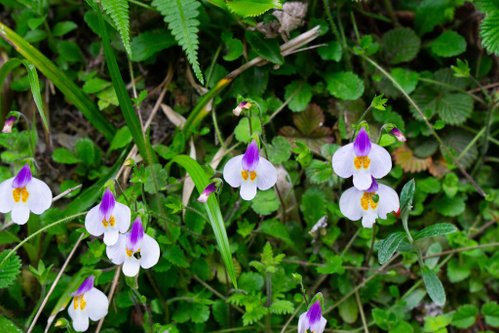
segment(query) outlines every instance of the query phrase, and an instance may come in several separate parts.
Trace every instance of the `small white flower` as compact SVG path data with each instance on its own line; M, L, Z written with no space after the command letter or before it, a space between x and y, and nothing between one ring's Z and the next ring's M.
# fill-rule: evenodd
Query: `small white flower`
M73 322L73 327L75 331L82 332L86 331L89 326L89 319L93 321L98 321L107 315L109 303L107 297L104 293L93 286L94 278L95 277L91 276L86 279L83 282L76 292L72 294L73 299L68 308L68 313Z
M26 223L29 219L30 211L35 214L39 215L46 211L52 204L52 192L46 183L32 176L29 165L25 165L17 174L15 177L6 180L0 184L0 213L6 213L11 212L12 221L17 224L22 225Z
M122 269L124 275L132 277L137 275L141 267L145 269L151 268L153 266L159 261L160 253L159 245L156 240L144 233L144 230L140 218L137 218L134 222L131 229L126 235L122 234L119 235L118 241L115 245L106 247L106 253L108 257L114 264L119 265L123 264Z
M247 110L251 108L251 103L246 101L242 101L242 102L238 104L236 108L233 109L233 114L238 117L242 112L243 110Z
M334 170L337 175L343 178L350 178L353 174L353 183L356 188L360 190L367 190L371 185L372 177L378 179L387 175L390 171L392 167L392 162L391 157L387 150L380 146L371 142L367 133L363 127L356 137L354 142L346 145L337 150L333 156L332 161L332 165Z
M327 321L322 315L322 311L320 301L316 301L315 303L311 305L307 312L301 314L299 318L298 325L298 333L307 333L309 329L311 333L322 333L324 332Z
M214 182L212 182L205 188L198 198L197 201L202 203L206 203L209 197L212 193L216 191L216 183Z
M269 161L259 155L258 147L255 141L252 141L248 147L244 155L239 155L229 160L224 167L223 174L225 181L231 186L235 188L240 187L240 194L242 199L247 200L251 200L256 196L257 188L261 190L267 190L274 186L277 181L277 170Z
M352 187L345 191L340 198L339 207L340 205L340 210L344 216L353 221L362 220L362 226L371 229L377 218L385 219L389 213L398 211L400 205L398 194L390 187L382 184L378 184L373 178L370 188L364 191L361 191L354 187Z
M116 201L112 193L108 188L104 193L100 204L92 208L87 214L85 218L85 227L90 234L97 237L104 234L104 243L109 246L117 243L119 234L127 231L130 225L131 215L129 207Z

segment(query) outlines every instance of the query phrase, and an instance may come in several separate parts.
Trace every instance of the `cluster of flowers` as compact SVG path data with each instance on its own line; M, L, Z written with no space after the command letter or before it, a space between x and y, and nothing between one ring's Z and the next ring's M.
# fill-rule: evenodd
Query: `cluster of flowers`
M141 268L147 269L152 267L159 261L160 253L159 243L145 233L141 220L138 216L128 232L131 220L131 212L129 207L116 201L112 192L106 188L100 203L89 211L85 218L85 226L89 234L97 237L104 235L103 239L106 246L106 253L111 262L117 265L122 265L123 274L130 277L136 276ZM28 222L30 212L39 215L46 211L52 204L52 192L46 183L32 176L29 165L25 165L15 176L0 183L0 213L11 213L12 222L22 225ZM76 331L86 331L89 326L89 319L96 321L107 315L108 307L108 300L105 294L93 287L95 277L91 276L85 279L77 291L72 294L73 299L67 310L73 321L73 326Z

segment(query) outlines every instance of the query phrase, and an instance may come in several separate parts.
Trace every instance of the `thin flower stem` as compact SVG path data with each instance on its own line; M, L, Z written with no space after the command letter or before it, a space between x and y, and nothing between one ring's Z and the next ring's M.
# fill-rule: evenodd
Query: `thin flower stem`
M373 227L372 231L372 235L370 247L367 255L365 261L366 265L369 265L369 261L371 256L372 256L373 251L376 237L377 229L376 224L374 224Z
M82 184L80 184L76 186L68 189L58 195L53 198L52 203L53 203L69 194L81 188L82 186Z
M288 320L286 322L280 332L281 333L285 333L286 330L289 325L296 316L304 304L303 302L299 304L299 305L295 310Z
M111 288L108 294L108 300L109 304L110 304L116 290L119 280L121 269L121 265L117 265L115 270L115 274L112 283ZM103 317L98 323L95 333L99 333L102 327L105 317Z
M17 244L3 259L0 263L0 266L3 265L6 260L12 255L21 247L26 243L39 234L57 225L71 220L76 218L87 214L86 210L85 212L79 213L56 221L46 226L41 228L30 235Z
M355 296L357 304L361 318L364 330L365 333L369 333L368 325L367 324L366 319L361 301L357 290L355 293Z
M86 234L81 234L65 261L58 273L47 294L45 296L32 322L27 331L27 333L31 333L37 321L49 299L54 290L63 274L71 259L75 253L81 242L84 238Z
M357 230L353 236L352 236L343 250L340 255L342 258L345 254L350 248L358 236L360 232L360 229L357 229Z

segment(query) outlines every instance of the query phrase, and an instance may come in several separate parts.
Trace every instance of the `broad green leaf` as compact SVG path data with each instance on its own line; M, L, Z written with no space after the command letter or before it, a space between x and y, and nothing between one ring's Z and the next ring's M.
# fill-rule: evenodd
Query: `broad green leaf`
M431 237L440 236L455 232L458 230L453 224L445 223L438 223L430 226L426 227L422 230L418 232L414 235L414 240L416 240Z
M246 291L247 292L258 291L262 289L264 284L264 280L261 274L254 272L246 272L241 274L238 280L238 284L241 289Z
M17 333L21 333L24 332L20 329L13 323L10 320L3 316L0 316L0 332Z
M323 60L332 60L336 62L340 61L341 60L343 51L340 43L336 41L330 41L324 46L318 49L318 52L320 56Z
M412 29L408 28L395 28L384 34L382 38L383 47L383 51L389 64L397 64L413 60L417 55L419 51L421 41Z
M462 196L458 196L451 198L445 196L433 202L438 212L444 216L453 217L457 216L461 214L465 211L466 205L465 198Z
M256 197L252 200L251 205L252 209L259 215L268 215L276 211L280 207L280 202L275 191L272 189L265 191L258 191Z
M280 50L280 45L276 39L265 39L261 33L257 32L246 31L245 36L252 49L261 57L266 60L279 65L283 64L284 60Z
M245 143L249 143L253 138L253 134L259 135L262 131L261 123L259 117L253 116L251 119L251 132L249 124L250 124L249 118L245 117L241 119L236 127L235 126L234 133L237 141Z
M257 231L267 235L284 241L289 245L294 244L290 237L288 230L285 225L280 220L274 219L263 221Z
M156 55L161 51L170 47L176 44L176 40L169 31L159 30L152 30L150 31L146 31L133 38L131 42L131 47L132 53L129 59L135 62L141 62L146 60Z
M224 42L226 50L226 54L223 57L224 60L229 61L233 61L237 59L241 56L242 56L244 49L243 44L240 39L233 38L232 33L226 31L222 33L221 37L223 42Z
M127 126L124 126L118 130L112 141L110 146L109 151L111 151L122 148L128 145L132 140L133 139L129 129Z
M54 26L52 30L52 34L57 37L60 37L74 30L78 27L78 25L72 21L62 21L60 22L59 22Z
M472 97L466 94L462 93L444 93L441 97L437 97L435 107L437 113L444 122L451 125L458 125L462 124L471 116L473 109L473 101Z
M83 87L83 91L88 94L94 94L99 92L111 86L113 84L110 82L97 77L95 77L85 82L84 86Z
M55 162L63 164L76 164L80 162L80 160L76 155L75 157L74 153L69 150L65 148L57 148L53 151L52 156L52 158Z
M446 300L446 296L444 288L440 280L433 270L426 267L422 267L422 272L423 280L427 291L430 297L435 304L441 306L445 304Z
M258 16L262 14L271 9L278 9L282 7L281 0L227 0L225 4L229 10L238 15L244 17L251 17Z
M402 68L393 68L391 72L391 75L404 90L407 94L411 94L415 89L418 82L419 74L419 73L409 70Z
M267 150L269 159L273 164L280 164L290 159L291 153L291 146L289 142L285 138L281 136L275 136L272 140L272 144L267 146Z
M345 100L355 100L362 96L364 92L364 83L355 73L351 72L345 72L343 71L330 74L326 74L325 78L327 83L327 87L330 94L340 99Z
M356 322L358 318L358 313L359 313L357 304L354 297L351 297L348 299L339 306L339 313L342 320L349 324L352 324Z
M477 318L478 313L478 309L475 305L467 304L468 305L463 305L459 307L453 315L451 325L459 328L464 329L471 327L475 322Z
M438 56L445 57L451 57L456 56L466 51L466 41L463 36L453 31L447 31L443 33L429 44L432 52Z
M460 282L466 279L470 276L471 272L470 265L468 262L463 262L457 259L452 259L447 265L447 274L448 278L451 283L455 283Z
M430 32L438 25L442 24L452 19L454 15L453 1L443 0L424 0L417 6L415 24L416 29L420 35Z
M89 99L87 95L68 78L62 70L61 70L39 51L6 26L0 23L0 31L4 32L0 36L1 37L16 47L16 50L23 56L51 81L65 96L69 102L74 104L83 114L95 128L99 131L110 141L114 134L115 130L113 126L97 108L93 102Z
M208 215L217 243L221 255L227 271L227 273L233 285L237 288L237 282L228 239L223 219L216 196L211 195L204 206ZM182 155L178 155L171 160L180 165L185 169L192 179L199 193L203 191L210 182L210 178L206 174L198 162L188 156Z
M424 332L430 333L443 333L448 331L445 329L450 323L452 319L450 315L440 315L432 317L430 316L425 317L424 330Z
M482 44L486 47L487 51L496 55L499 55L499 11L494 13L488 14L482 22L480 26L480 36L482 39Z
M382 241L378 250L378 260L380 264L383 264L390 260L390 259L394 254L397 250L401 242L406 239L406 234L403 232L397 232L390 234L387 238Z
M285 87L285 100L291 99L288 105L288 108L295 112L300 112L306 109L311 100L313 95L312 88L307 82L303 81L294 81Z
M14 253L9 256L6 261L5 259L8 255L10 251L5 250L0 253L0 289L6 288L13 284L17 278L20 273L21 265L21 261L18 255Z
M482 314L485 318L485 322L489 325L496 328L499 327L499 305L495 302L488 302L483 305L481 309Z
M401 214L408 214L412 207L414 196L416 190L415 183L414 179L412 179L404 185L400 194L400 206Z
M82 51L77 43L73 41L61 41L57 43L57 51L59 55L59 60L69 63L79 63L84 60Z
M345 270L343 266L343 261L341 257L336 255L335 255L329 258L328 257L326 263L322 266L317 267L317 272L320 274L343 274Z

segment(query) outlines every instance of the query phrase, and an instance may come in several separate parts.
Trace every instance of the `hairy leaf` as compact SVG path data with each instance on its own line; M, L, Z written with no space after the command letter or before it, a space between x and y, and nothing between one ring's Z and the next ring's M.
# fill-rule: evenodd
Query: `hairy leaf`
M15 253L11 255L5 260L6 257L10 251L4 251L0 253L0 288L6 288L13 284L17 277L20 273L21 263L19 256Z

